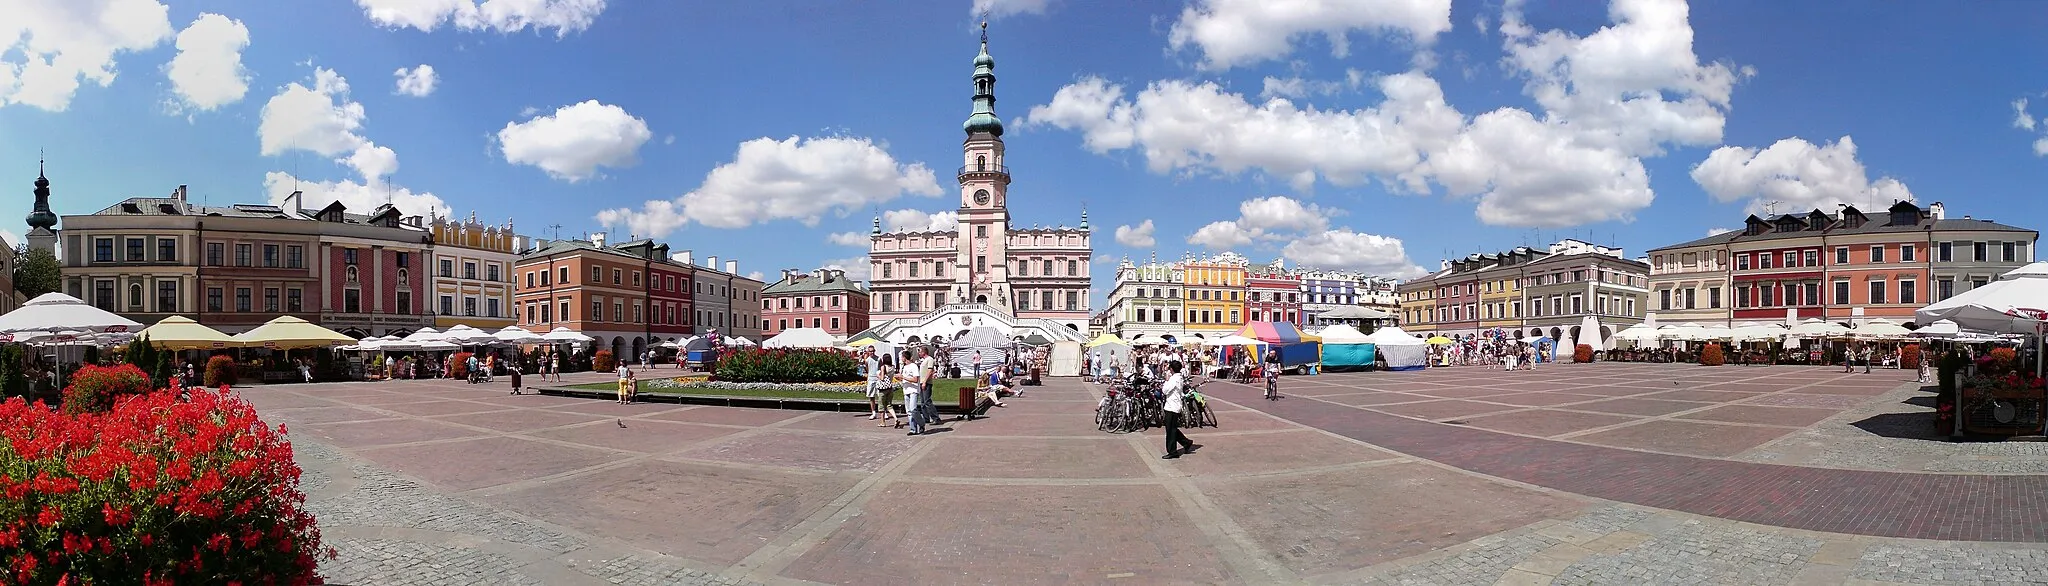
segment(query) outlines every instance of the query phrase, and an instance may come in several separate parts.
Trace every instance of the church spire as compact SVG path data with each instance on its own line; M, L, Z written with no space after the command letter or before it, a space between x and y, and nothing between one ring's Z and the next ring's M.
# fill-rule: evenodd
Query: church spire
M49 205L50 183L45 175L43 161L39 159L39 167L38 178L33 182L34 188L33 194L35 199L33 209L26 219L27 224L33 228L51 229L57 224L58 218L51 210Z
M972 113L962 127L967 134L987 133L999 137L1003 134L1002 124L994 112L995 97L994 93L995 77L993 73L995 62L988 52L987 43L987 21L982 21L981 26L981 41L980 52L974 60L974 72L972 78L975 88Z

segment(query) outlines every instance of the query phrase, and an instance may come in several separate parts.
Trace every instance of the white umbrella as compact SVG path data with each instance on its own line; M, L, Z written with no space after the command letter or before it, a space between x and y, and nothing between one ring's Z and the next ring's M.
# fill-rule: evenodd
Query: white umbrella
M1659 329L1659 338L1665 340L1690 341L1696 340L1705 334L1705 329L1692 322L1679 325L1671 326L1665 326Z
M425 351L447 351L460 349L461 347L451 342L437 340L420 343L417 346L418 350Z
M1787 333L1787 329L1782 326L1774 324L1759 324L1735 328L1731 331L1730 339L1737 342L1760 341L1768 341L1780 339Z
M1838 324L1822 320L1818 318L1809 318L1809 319L1790 329L1787 334L1792 337L1813 338L1821 338L1847 334L1849 329Z
M544 341L556 343L587 343L593 340L591 337L578 333L565 327L558 327L541 337Z
M754 346L758 344L748 339L739 337L727 337L725 341L727 346Z
M1643 324L1638 324L1625 329L1620 332L1615 333L1613 337L1615 340L1635 342L1652 342L1658 340L1658 334L1656 328Z
M1910 336L1923 338L1946 339L1955 338L1962 334L1958 325L1953 321L1944 319L1936 321L1913 332Z
M434 328L430 327L424 327L403 338L403 341L415 344L423 344L427 342L442 341L446 339L442 333Z
M1131 345L1137 346L1158 345L1164 345L1169 343L1163 337L1152 335L1143 335L1135 339L1131 340Z
M442 338L447 341L463 345L476 345L496 343L500 341L495 335L465 324L458 324L441 333Z
M536 344L543 341L541 336L517 326L506 326L491 336L502 342L512 344Z
M107 311L86 304L75 297L53 292L39 296L13 311L0 316L0 332L13 332L35 330L80 330L86 332L129 332L141 329L141 324Z
M1264 346L1268 344L1256 339L1235 335L1232 335L1212 340L1203 340L1202 345L1211 347Z
M1878 319L1867 322L1849 332L1857 338L1868 339L1889 339L1905 337L1912 331L1887 320Z
M2039 334L2048 311L2048 281L2048 262L2035 262L2003 274L1995 281L1959 294L1916 311L1916 320L1925 323L1948 319L1964 329L2002 333Z

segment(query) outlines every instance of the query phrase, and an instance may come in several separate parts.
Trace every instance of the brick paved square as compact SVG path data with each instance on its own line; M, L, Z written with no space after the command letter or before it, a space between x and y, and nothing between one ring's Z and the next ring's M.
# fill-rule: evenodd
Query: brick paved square
M1729 425L1673 420L1657 420L1571 438L1576 441L1616 447L1643 449L1680 454L1714 457L1729 457L1782 436L1792 429Z
M279 423L302 424L328 423L390 418L395 416L390 414L354 407L336 406L327 407L286 410L280 410L265 416L266 421L273 424Z
M613 417L649 417L674 410L687 408L686 406L671 404L638 402L623 405L611 400L584 400L580 402L550 407L549 410L554 411Z
M658 552L724 565L733 564L793 527L860 480L855 476L799 474L656 460L649 460L492 496L493 501L532 516L583 531L610 536Z
M1541 520L1573 516L1587 507L1578 499L1501 484L1419 463L1381 466L1367 470L1235 479L1198 477L1197 482L1278 564L1308 576L1365 567L1432 551Z
M826 472L851 471L874 471L906 452L921 438L830 433L768 431L696 446L673 457L803 469Z
M759 409L724 407L693 407L684 409L662 410L651 408L649 418L677 422L686 422L759 427L814 413L809 411Z
M1682 419L1689 419L1802 427L1817 423L1840 412L1839 410L1795 407L1756 406L1746 405L1729 405L1681 416Z
M340 397L332 397L331 399L338 403L363 406L380 406L397 404L440 401L441 399L434 395L417 393L390 393L380 392L374 394Z
M1575 410L1632 415L1657 416L1711 406L1706 403L1637 398L1620 398L1572 405L1568 408Z
M1197 432L1190 432L1188 437L1203 446L1196 454L1178 459L1167 466L1187 475L1199 476L1257 474L1297 469L1367 462L1400 458L1398 454L1366 446L1317 431L1302 431L1235 435L1204 436ZM1163 435L1148 432L1147 458L1163 454Z
M1545 437L1636 421L1640 418L1627 416L1541 409L1529 411L1477 417L1466 420L1467 426L1506 432Z
M1522 406L1552 406L1573 403L1602 400L1608 398L1603 396L1548 392L1525 392L1523 393L1493 396L1480 399L1485 402Z
M352 448L478 436L484 432L428 420L405 418L360 422L316 424L293 427L289 430L295 435L306 434L343 448Z
M378 406L382 409L408 415L429 416L452 415L504 410L509 408L477 402L449 400L436 400L434 401L405 403Z
M664 453L681 450L708 440L741 432L736 428L656 421L628 420L624 428L619 427L616 422L602 421L590 424L530 433L535 437L565 441L585 445L645 453Z
M1703 389L1687 389L1643 395L1638 398L1665 400L1708 402L1733 402L1761 395L1763 393L1751 392L1741 392Z
M622 458L614 453L575 448L517 438L496 437L462 441L370 449L362 452L363 456L388 467L411 474L429 482L458 490L471 490L571 471Z
M1866 397L1872 397L1883 394L1896 387L1897 383L1887 386L1856 386L1833 384L1823 384L1801 387L1792 392L1804 394L1819 394Z
M992 412L988 418L971 421L958 421L956 415L942 414L946 421L939 426L951 429L948 433L966 436L1039 436L1062 437L1088 437L1100 435L1094 424L1094 409L1092 405L1084 406L1077 405L1073 414L1036 414Z
M1457 388L1449 388L1415 391L1413 394L1439 398L1459 399L1514 394L1518 391L1486 387L1473 387Z
M1781 379L1775 379L1771 382L1762 383L1754 382L1725 382L1699 386L1699 389L1716 391L1753 392L1759 393L1779 391L1795 385Z
M1089 439L1051 439L1034 441L1030 449L1019 449L1016 440L996 438L948 438L921 457L908 473L914 476L937 477L1012 478L1134 478L1150 476L1150 472L1135 450L1121 437L1105 436Z
M444 421L481 427L501 431L512 432L527 431L599 421L605 418L595 416L526 409L444 416L435 418Z
M1517 409L1517 407L1461 400L1440 400L1420 403L1395 405L1382 405L1371 407L1376 410L1423 419L1438 420L1449 418L1468 417Z
M1761 396L1742 401L1741 404L1828 408L1852 408L1871 401L1871 398L1860 396L1810 394L1797 393L1781 393Z
M1160 486L1037 486L994 494L956 485L904 482L892 485L865 505L862 513L803 556L783 576L816 582L858 584L1065 584L1088 583L1171 584L1244 582L1248 578L1232 575L1195 525ZM940 514L946 523L929 522Z
M1432 401L1433 397L1397 392L1361 392L1350 394L1321 395L1317 399L1346 405L1361 406L1366 406Z
M241 396L252 405L263 410L271 410L316 407L331 407L337 405L336 402L300 394L269 389L258 389L242 392Z

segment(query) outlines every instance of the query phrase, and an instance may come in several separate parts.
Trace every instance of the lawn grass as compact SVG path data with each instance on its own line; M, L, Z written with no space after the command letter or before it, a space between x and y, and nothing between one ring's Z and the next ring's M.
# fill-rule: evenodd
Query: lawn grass
M728 389L694 387L690 388L670 388L643 390L642 395L667 395L719 397L774 398L787 399L830 400L859 403L865 403L865 395L858 391L840 392L797 389ZM941 379L933 383L938 393L932 396L936 403L952 403L957 401L957 389L964 387L971 388L976 384L973 379ZM617 382L601 382L566 386L571 389L607 392L617 392ZM900 390L890 392L892 404L902 405L903 398Z

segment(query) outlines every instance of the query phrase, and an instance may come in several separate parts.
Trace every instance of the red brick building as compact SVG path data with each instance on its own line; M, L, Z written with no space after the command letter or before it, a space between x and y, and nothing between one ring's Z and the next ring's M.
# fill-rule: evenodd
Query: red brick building
M785 270L781 279L768 285L762 293L763 336L772 336L790 328L807 327L823 329L840 340L869 328L869 292L857 282L846 278L842 270L821 269L811 274Z

